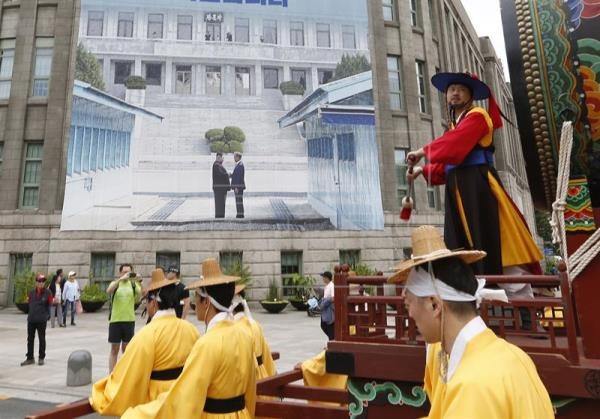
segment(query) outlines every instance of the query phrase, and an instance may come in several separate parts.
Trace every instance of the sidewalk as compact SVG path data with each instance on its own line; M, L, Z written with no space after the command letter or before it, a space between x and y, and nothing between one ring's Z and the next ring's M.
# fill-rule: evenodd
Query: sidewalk
M104 309L96 313L83 313L76 318L76 326L63 328L50 328L49 322L46 334L47 346L46 362L44 366L32 365L21 368L20 363L25 359L26 347L26 316L13 307L0 309L0 330L2 354L0 358L0 418L5 418L3 405L10 401L4 399L24 399L57 404L70 402L89 396L91 385L72 387L66 387L67 359L74 350L85 349L92 353L92 381L98 380L108 373L108 359L109 345L107 341L108 328L107 323L108 310ZM255 319L261 323L272 351L280 352L281 358L276 364L279 372L287 371L293 368L297 363L317 354L326 346L326 337L320 329L319 318L310 318L303 312L298 312L290 306L280 314L269 314L260 308L256 308L253 313ZM204 324L196 320L193 312L191 320L200 332L204 333ZM145 320L140 319L138 309L136 327L136 331L143 327ZM38 339L36 335L35 352L37 362Z

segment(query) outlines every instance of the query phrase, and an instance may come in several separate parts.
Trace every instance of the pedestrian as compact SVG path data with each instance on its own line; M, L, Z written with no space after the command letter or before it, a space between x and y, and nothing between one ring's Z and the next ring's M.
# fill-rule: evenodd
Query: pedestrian
M446 96L450 130L424 147L407 154L407 161L413 168L413 172L407 174L410 180L422 174L430 185L446 184L444 230L444 240L449 249L472 249L486 251L487 257L471 266L475 273L501 275L510 267L520 267L533 274L542 274L540 263L542 256L528 229L525 219L505 190L494 166L494 152L493 137L494 131L502 126L501 113L489 87L474 75L466 73L438 73L431 78L432 84ZM474 100L489 99L489 111L474 105ZM423 166L415 166L424 156L429 162Z
M244 218L244 214L243 193L246 188L245 181L245 170L244 165L242 161L242 154L239 152L235 152L234 155L235 166L231 176L231 187L234 192L236 207L236 218Z
M71 315L71 325L74 326L76 325L75 320L76 306L79 301L80 297L80 287L78 282L76 278L76 272L70 271L68 275L68 279L64 284L62 294L62 298L64 302L63 313L63 324L67 325L66 324L66 319L67 311L70 311Z
M123 354L128 344L133 337L135 330L135 304L140 301L141 293L141 286L136 279L138 275L133 272L133 266L129 263L120 265L119 270L119 278L111 282L107 289L111 301L109 311L109 326L108 341L111 346L109 357L109 372L112 372L117 361L120 347Z
M216 259L206 259L203 263L202 275L199 280L189 285L187 289L195 289L196 311L197 319L205 323L206 333L197 340L178 379L168 392L161 395L157 400L128 409L121 418L196 418L249 419L254 417L256 394L256 365L252 335L233 321L231 304L234 296L235 282L240 278L223 275Z
M186 319L189 310L190 304L190 295L189 291L181 281L179 268L175 266L170 266L167 271L167 279L175 281L176 285L177 292L179 297L178 303L175 307L176 316L181 319Z
M413 257L397 265L395 274L390 277L390 282L405 283L403 294L408 315L415 321L421 335L427 344L424 387L431 405L428 418L498 418L515 419L526 418L547 419L554 418L552 403L532 361L526 353L518 347L498 337L486 325L477 312L477 301L484 299L507 301L505 291L484 289L485 280L476 278L470 266L485 257L485 252L477 250L449 251L434 226L420 226L412 232Z
M152 273L150 283L144 291L148 315L150 322L135 335L127 346L127 350L116 364L111 374L97 382L93 385L90 402L95 411L105 416L121 416L128 408L154 400L162 393L169 390L183 369L186 360L199 336L198 332L192 323L178 319L174 311L179 304L180 298L175 281L166 279L162 269L155 269Z
M36 285L34 290L29 291L28 298L29 309L27 320L27 349L26 360L21 363L21 366L31 365L35 363L33 352L34 352L34 344L35 334L37 330L39 342L38 365L43 365L46 353L46 344L45 333L53 298L49 289L45 288L46 277L42 274L38 272L35 277Z
M335 330L335 321L334 298L334 286L332 273L330 271L326 271L321 274L322 281L325 285L323 297L320 303L321 317L321 328L328 338L328 340L334 340Z
M65 327L63 316L62 303L62 291L63 285L62 286L63 277L62 279L63 269L58 269L55 274L52 278L50 284L48 288L53 296L53 302L50 308L50 315L51 327L54 328L55 326L55 322L58 321L59 327Z
M212 171L212 176L215 211L215 218L225 218L225 206L227 193L230 189L230 180L227 171L223 166L223 157L222 153L218 152L214 161Z

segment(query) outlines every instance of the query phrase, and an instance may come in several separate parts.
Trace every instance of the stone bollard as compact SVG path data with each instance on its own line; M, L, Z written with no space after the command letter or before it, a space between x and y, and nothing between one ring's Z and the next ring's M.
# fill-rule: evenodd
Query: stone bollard
M81 386L91 384L92 360L91 353L86 350L78 350L71 353L68 359L67 372L67 386Z

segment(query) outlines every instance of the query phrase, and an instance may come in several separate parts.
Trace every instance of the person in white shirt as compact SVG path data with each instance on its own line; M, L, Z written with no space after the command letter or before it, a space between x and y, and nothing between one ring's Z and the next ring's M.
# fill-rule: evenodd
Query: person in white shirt
M321 315L321 328L328 337L329 340L334 340L334 330L335 314L333 302L334 302L334 286L332 273L330 271L326 271L321 274L321 277L325 285L323 298L320 303Z
M64 285L62 294L62 298L64 302L63 319L63 324L67 325L66 324L66 313L70 308L71 314L71 326L76 326L75 321L76 303L80 298L80 288L78 282L76 278L76 272L70 271L68 275L68 279Z

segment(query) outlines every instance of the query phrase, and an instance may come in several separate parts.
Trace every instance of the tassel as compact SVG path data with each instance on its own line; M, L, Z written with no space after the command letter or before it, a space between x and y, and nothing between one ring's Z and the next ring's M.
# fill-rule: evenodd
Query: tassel
M411 216L413 205L411 197L413 181L410 179L408 186L407 193L402 201L402 208L400 214L400 219L403 221L408 222ZM413 167L414 166L410 165L408 171L409 175L413 173Z
M499 128L503 126L502 117L502 113L490 89L490 95L488 99L489 101L489 107L488 112L492 121L494 128Z

